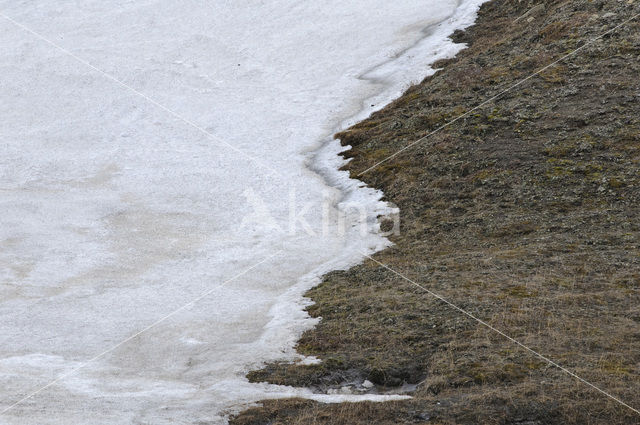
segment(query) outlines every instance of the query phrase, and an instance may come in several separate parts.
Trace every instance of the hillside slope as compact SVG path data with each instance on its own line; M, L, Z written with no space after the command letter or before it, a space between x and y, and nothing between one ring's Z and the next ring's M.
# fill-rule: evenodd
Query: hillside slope
M442 70L409 90L399 100L337 137L354 148L346 154L353 159L348 167L354 176L464 113L471 113L359 177L401 208L402 228L392 247L374 258L635 408L640 406L640 17L633 20L479 108L472 109L535 72L640 12L638 1L520 1L494 0L484 5L475 26L453 38L471 45L454 59L437 64ZM327 405L298 400L269 401L234 418L232 424L390 424L394 423L525 424L636 424L640 415L467 316L375 262L369 261L348 271L333 273L307 295L315 302L308 312L323 319L317 328L306 333L299 342L299 351L325 360L317 366L273 365L249 375L252 380L337 389L349 383L355 391L366 378L380 391L406 384L418 384L410 401L379 404Z

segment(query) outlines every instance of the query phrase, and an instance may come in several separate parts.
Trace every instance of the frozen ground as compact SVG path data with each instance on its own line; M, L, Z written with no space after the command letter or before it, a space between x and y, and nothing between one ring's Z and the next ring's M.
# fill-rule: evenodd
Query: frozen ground
M247 383L244 373L266 361L299 359L292 348L298 334L314 323L305 315L303 294L325 271L348 267L388 242L374 232L375 215L385 211L377 192L362 188L339 171L338 144L324 142L334 131L380 107L429 72L426 63L459 50L444 38L455 28L472 23L479 0L432 0L272 1L109 0L0 0L0 97L0 297L0 424L187 424L224 422L223 416L259 399L294 395L337 400L339 396L314 396L307 390ZM336 218L349 202L367 210L368 232L361 233L360 214L347 214L344 235ZM22 399L59 378L56 382L16 405ZM291 220L291 211L304 220Z

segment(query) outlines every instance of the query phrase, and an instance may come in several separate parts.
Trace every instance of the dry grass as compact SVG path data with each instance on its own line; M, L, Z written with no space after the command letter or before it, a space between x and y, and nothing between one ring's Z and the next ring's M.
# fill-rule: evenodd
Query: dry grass
M633 406L640 409L640 104L636 93L640 93L640 24L634 21L594 47L446 129L363 178L401 208L403 227L394 247L375 256L379 260ZM297 400L266 402L264 409L254 409L236 418L234 424L385 424L389 423L494 424L637 424L640 416L455 310L371 261L348 271L332 273L308 294L315 302L308 313L324 319L318 327L302 336L298 350L324 359L321 365L306 367L278 364L250 374L250 379L325 389L370 379L382 390L405 383L420 383L410 402L327 405ZM563 54L580 40L601 33L638 8L634 3L595 1L494 1L484 5L476 27L456 37L472 44L454 60L440 63L445 69L412 89L405 96L368 120L339 135L344 143L352 144L350 170L357 173L439 125ZM532 19L514 20L539 2L545 4Z

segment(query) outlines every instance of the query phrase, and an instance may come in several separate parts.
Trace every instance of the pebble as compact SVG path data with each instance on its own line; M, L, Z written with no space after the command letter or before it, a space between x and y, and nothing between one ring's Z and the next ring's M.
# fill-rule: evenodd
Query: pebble
M374 385L371 381L367 380L366 380L362 383L362 387L369 389L374 387Z
M351 394L353 393L350 387L346 386L344 386L340 388L340 393L343 394Z

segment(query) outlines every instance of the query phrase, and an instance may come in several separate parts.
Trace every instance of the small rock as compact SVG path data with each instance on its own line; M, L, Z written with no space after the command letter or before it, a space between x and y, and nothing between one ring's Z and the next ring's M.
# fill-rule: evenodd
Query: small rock
M424 421L428 421L430 420L430 416L428 413L424 412L423 412L415 415L416 419L422 420Z
M531 22L533 19L532 15L542 11L545 9L545 6L542 4L535 6L519 17L514 20L514 23L519 21L524 18L528 17L531 19L527 19L527 22Z
M369 389L374 387L374 385L371 381L367 380L366 380L362 383L362 387Z

